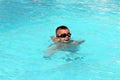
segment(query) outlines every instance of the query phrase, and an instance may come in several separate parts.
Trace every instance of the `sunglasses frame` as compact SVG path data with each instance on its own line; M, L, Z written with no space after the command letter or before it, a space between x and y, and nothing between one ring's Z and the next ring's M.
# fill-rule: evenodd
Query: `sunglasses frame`
M66 33L68 34L63 33L65 34L61 34L60 36L56 36L60 38L65 38L66 36L71 37L71 33Z

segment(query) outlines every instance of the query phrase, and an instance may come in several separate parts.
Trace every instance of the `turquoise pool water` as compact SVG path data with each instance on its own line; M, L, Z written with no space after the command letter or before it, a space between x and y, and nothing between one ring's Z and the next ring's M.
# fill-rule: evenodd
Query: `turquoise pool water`
M0 80L120 80L120 24L120 0L15 0L0 0ZM50 36L55 35L55 28L61 25L65 25L69 27L71 31L72 35L72 39L77 40L85 40L85 42L79 46L79 50L72 55L70 55L68 51L58 51L48 59L43 58L44 52L51 43Z

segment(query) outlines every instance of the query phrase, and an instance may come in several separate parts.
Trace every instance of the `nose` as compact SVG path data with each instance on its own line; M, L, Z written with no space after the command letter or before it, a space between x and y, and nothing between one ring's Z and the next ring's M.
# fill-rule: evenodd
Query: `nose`
M66 40L69 40L71 38L68 36L66 36Z
M66 36L66 38L69 38L69 36Z
M66 37L69 37L67 34Z

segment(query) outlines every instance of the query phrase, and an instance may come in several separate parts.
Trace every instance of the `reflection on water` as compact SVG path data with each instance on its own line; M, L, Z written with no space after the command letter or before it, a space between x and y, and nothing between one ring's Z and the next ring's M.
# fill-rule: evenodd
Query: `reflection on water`
M5 33L1 34L0 35L0 62L1 75L2 79L7 79L7 77L12 75L11 79L18 79L22 78L22 80L30 79L34 80L35 79L42 80L41 77L45 78L47 75L48 79L45 80L54 80L56 76L60 75L57 80L62 77L62 80L80 80L78 79L85 80L119 80L120 71L119 68L120 64L119 55L120 51L119 49L120 39L119 35L120 7L120 1L118 0L61 0L7 0L0 0L0 34L2 30L3 29ZM64 46L58 50L55 54L49 58L53 60L47 60L43 58L43 49L50 43L47 43L47 35L48 37L52 34L54 26L58 25L64 23L69 25L74 34L76 39L81 38L87 40L83 46L79 45L70 45L66 47ZM27 25L25 23L31 24L35 23L35 26ZM13 30L13 32L6 32L6 30ZM83 62L89 65L83 66ZM17 68L19 73L14 72ZM67 76L69 73L72 77L71 78ZM34 74L35 71L40 71ZM48 68L51 72L49 74ZM36 25L37 21L39 23ZM28 69L28 75L26 71L27 71ZM23 24L22 26L19 24ZM14 25L18 24L17 26ZM51 79L49 78L54 77ZM53 69L53 71L50 70ZM80 78L83 77L83 79Z
M87 17L91 16L95 14L97 15L102 14L107 14L105 13L119 15L120 13L120 4L119 0L95 0L91 1L85 0L67 0L52 0L48 1L36 0L26 0L28 1L23 0L19 1L9 0L1 0L0 3L0 25L3 27L7 26L8 27L12 26L10 25L26 22L30 22L36 20L38 20L40 22L46 20L46 21L52 17L57 17L62 19L64 17L64 18L68 18L68 17L72 19L73 15L76 18L81 18L82 16ZM64 14L68 14L66 15L64 16Z

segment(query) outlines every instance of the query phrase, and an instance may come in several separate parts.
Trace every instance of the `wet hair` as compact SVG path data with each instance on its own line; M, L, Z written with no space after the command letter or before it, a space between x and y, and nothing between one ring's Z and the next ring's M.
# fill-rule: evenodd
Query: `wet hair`
M60 29L68 29L68 27L63 25L56 28L56 33L57 35L57 31Z

